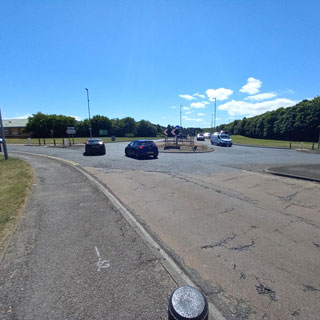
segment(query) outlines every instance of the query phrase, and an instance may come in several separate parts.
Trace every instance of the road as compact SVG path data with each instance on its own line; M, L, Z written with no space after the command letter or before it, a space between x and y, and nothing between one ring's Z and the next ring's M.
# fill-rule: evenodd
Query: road
M0 319L21 319L25 320L48 319L163 319L167 319L168 298L176 285L163 267L160 260L156 257L114 206L86 177L73 167L54 160L23 155L22 158L30 162L35 171L36 177L32 192L17 230L0 265Z
M124 157L124 143L107 145L107 156L84 157L81 149L68 149L10 146L8 150L42 153L64 158L77 162L109 188L146 227L151 233L205 292L227 319L316 319L320 312L319 300L320 296L320 254L320 205L319 201L320 185L316 183L266 175L261 171L268 167L290 164L319 164L319 155L310 154L293 151L235 146L231 148L215 148L214 152L202 154L161 154L157 160L137 160Z

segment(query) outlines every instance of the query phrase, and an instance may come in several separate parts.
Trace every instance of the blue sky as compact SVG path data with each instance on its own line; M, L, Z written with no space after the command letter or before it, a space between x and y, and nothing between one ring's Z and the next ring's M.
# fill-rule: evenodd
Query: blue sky
M180 124L180 105L182 105L182 126L210 127L215 100L217 104L217 125L247 116L251 116L283 106L288 107L304 99L312 98L319 95L320 81L320 1L316 0L270 0L266 1L248 0L134 0L130 1L124 0L75 0L1 0L0 6L0 105L4 118L22 117L38 112L70 115L81 119L88 118L86 94L85 88L89 88L91 115L99 114L114 118L132 117L138 120L145 119L161 125Z

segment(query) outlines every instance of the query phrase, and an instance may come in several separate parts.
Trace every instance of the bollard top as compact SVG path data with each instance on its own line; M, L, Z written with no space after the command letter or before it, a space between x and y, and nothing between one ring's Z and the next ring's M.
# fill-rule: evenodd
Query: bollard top
M170 297L169 306L169 319L176 320L191 319L200 320L204 320L208 319L208 307L207 300L199 290L193 287L189 286L182 286L174 291Z

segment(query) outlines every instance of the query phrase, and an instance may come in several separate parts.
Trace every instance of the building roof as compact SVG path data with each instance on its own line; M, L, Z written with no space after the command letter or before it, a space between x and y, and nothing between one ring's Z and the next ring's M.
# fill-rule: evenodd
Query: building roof
M16 128L20 127L21 128L26 127L27 122L28 124L28 119L3 119L3 127L6 128Z

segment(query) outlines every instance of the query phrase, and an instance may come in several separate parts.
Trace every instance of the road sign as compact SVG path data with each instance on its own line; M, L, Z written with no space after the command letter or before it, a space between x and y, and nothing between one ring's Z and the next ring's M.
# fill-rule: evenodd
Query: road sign
M167 128L162 132L166 135L168 135L168 129Z
M75 134L76 132L75 127L67 127L66 133L69 134Z
M180 134L179 133L179 129L175 128L171 130L172 135Z

